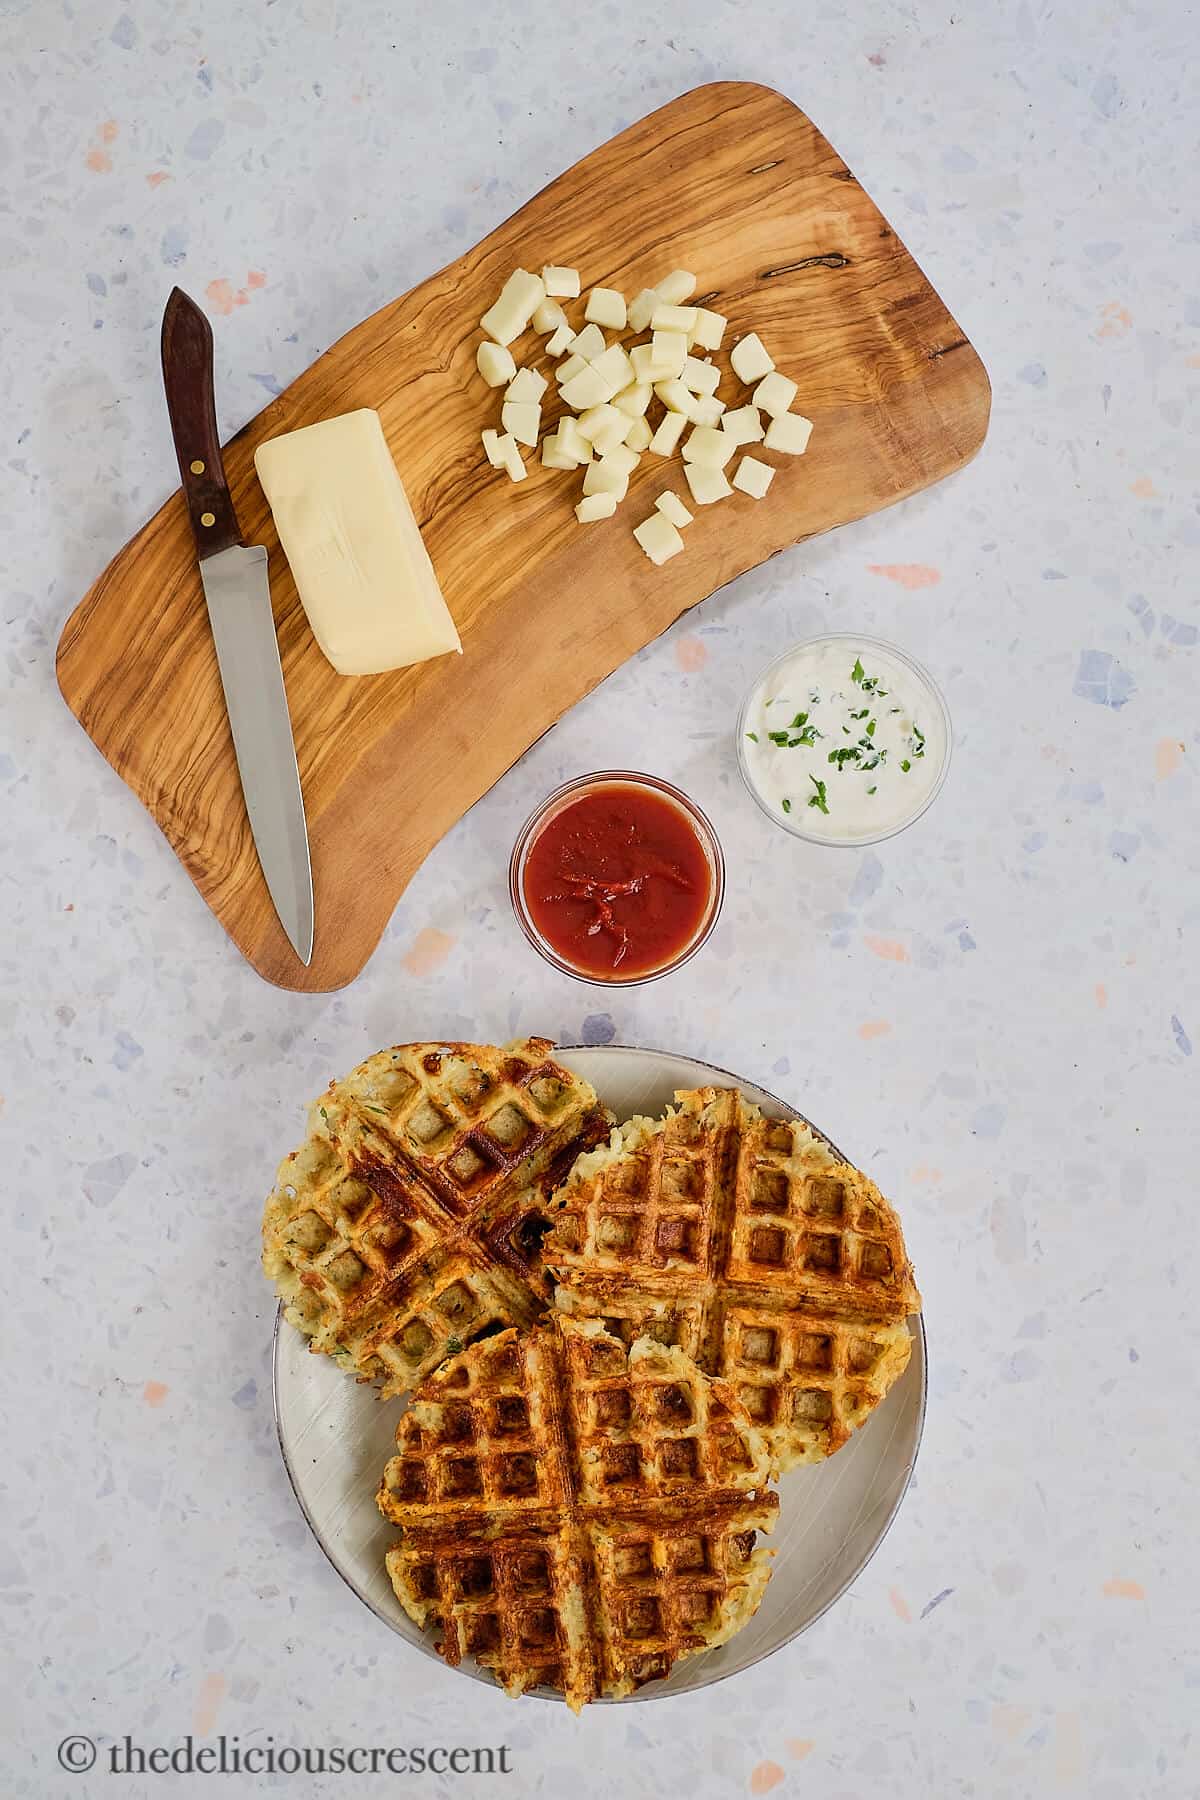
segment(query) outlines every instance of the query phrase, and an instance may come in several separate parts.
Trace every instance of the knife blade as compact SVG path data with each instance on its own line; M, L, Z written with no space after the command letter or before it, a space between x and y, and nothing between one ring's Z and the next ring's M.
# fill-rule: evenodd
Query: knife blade
M206 316L185 293L175 287L164 310L161 345L164 389L230 723L241 786L258 858L276 914L298 957L307 966L312 959L314 922L311 864L302 792L271 604L267 549L244 544L225 477L215 415L212 330Z

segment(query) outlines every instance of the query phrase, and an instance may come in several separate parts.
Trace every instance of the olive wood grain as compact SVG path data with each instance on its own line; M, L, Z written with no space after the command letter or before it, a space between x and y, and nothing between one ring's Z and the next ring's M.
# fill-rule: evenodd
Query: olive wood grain
M353 980L373 950L401 893L432 847L549 726L623 661L714 590L786 546L900 500L962 466L986 434L991 392L980 360L918 267L828 142L789 100L762 86L724 81L684 94L576 164L471 251L349 332L229 442L224 463L246 541L268 545L274 606L306 800L315 887L316 935L311 967L298 963L273 913L250 837L183 498L177 493L116 557L69 618L58 649L59 687L85 729L155 817L216 916L264 978L290 988L326 991ZM721 368L736 337L757 330L782 370L799 383L797 406L816 422L806 457L770 457L779 471L764 501L741 495L698 511L683 554L656 569L631 536L666 485L687 497L679 460L644 456L615 519L581 528L572 514L580 479L529 460L529 479L515 486L483 459L479 433L500 408L476 372L477 322L515 266L577 265L585 282L634 293L678 265L698 272L698 296L730 318ZM464 654L357 681L336 675L310 635L253 469L254 447L266 438L360 406L377 409L463 643ZM512 346L518 362L547 360L533 333Z

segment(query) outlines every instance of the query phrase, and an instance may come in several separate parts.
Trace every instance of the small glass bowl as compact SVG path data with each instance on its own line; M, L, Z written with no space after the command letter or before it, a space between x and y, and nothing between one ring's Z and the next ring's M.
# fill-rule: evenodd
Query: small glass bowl
M549 964L572 978L599 987L630 987L656 980L679 969L697 953L709 937L721 913L725 886L725 866L721 845L711 821L687 795L663 779L638 771L607 770L576 778L553 791L530 816L517 837L509 863L509 891L514 913L527 939ZM692 827L704 851L710 872L709 905L691 937L671 959L660 966L624 976L616 974L610 977L582 970L563 957L544 937L529 915L524 892L524 875L527 856L543 827L567 805L582 794L606 787L639 787L650 790L676 806Z
M739 711L736 735L737 765L750 796L771 822L792 836L828 849L861 848L892 838L916 822L926 812L941 791L948 773L952 751L952 727L948 707L939 687L925 667L891 642L866 635L850 633L825 633L793 644L759 672L747 691ZM747 723L752 703L761 687L779 667L798 652L837 643L860 650L879 651L903 665L927 691L930 702L942 721L946 749L934 785L916 809L898 823L878 832L837 839L811 832L774 810L755 786L745 749Z

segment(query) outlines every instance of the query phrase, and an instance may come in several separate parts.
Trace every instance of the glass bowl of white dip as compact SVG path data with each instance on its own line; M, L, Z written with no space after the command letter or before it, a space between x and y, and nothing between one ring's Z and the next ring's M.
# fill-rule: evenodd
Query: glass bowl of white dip
M790 834L813 843L858 846L881 842L908 827L929 808L945 781L952 749L951 721L945 700L928 671L896 646L862 634L838 633L806 640L785 651L757 677L741 707L737 728L737 762L749 792L766 815Z

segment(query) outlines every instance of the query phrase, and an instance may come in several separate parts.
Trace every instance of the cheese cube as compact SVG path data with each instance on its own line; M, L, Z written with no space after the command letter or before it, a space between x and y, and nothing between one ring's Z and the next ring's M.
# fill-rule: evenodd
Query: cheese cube
M721 372L715 364L687 355L681 374L684 385L693 393L709 397L715 394L721 378Z
M556 379L561 389L565 383L590 366L584 357L571 352L560 364L556 372Z
M572 469L578 466L576 458L564 451L558 433L547 433L542 441L540 461L543 467L559 469Z
M748 454L742 457L733 478L733 487L758 499L764 498L777 471Z
M415 663L462 647L375 411L362 409L266 440L255 452L255 465L311 628L324 655L341 675L371 674Z
M705 307L695 308L696 316L696 323L689 335L693 344L711 351L720 347L727 324L726 317Z
M623 443L631 422L627 416L608 403L602 403L580 414L578 425L579 433L590 442L597 453L603 454Z
M518 482L526 479L527 473L517 442L511 435L505 435L499 441L504 455L503 466L511 481Z
M535 330L544 334L550 333L567 321L565 311L557 300L546 297L535 310L532 316L532 323Z
M686 464L695 463L722 469L734 453L736 446L723 432L713 427L697 426L691 433L683 446L682 456Z
M673 491L667 491L656 498L655 505L676 527L682 528L692 522L694 516Z
M611 468L627 478L637 466L640 459L638 453L622 444L605 453L602 459L607 468Z
M684 472L693 497L698 504L707 505L730 495L733 491L722 469L699 463L691 462L684 465Z
M770 372L755 387L751 402L757 407L774 417L787 412L796 396L798 385L778 372Z
M667 378L668 372L656 359L652 344L635 345L629 353L635 380L639 385L648 385L658 380Z
M546 295L562 298L573 298L579 296L581 289L580 278L577 270L561 266L548 265L543 268L542 277Z
M511 353L508 349L490 341L484 341L477 347L476 360L479 373L490 387L502 386L516 374L516 365Z
M519 268L510 276L497 300L480 321L481 328L501 345L507 346L527 328L534 312L546 297L546 291L541 278Z
M591 366L610 386L610 399L635 381L634 370L629 358L621 345L614 344L592 361Z
M579 355L590 362L605 351L607 341L600 327L594 323L589 323L572 339L569 347L572 353Z
M533 368L522 368L516 371L506 390L505 402L532 402L539 405L548 386L546 378Z
M681 332L654 330L652 340L653 359L668 378L681 376L687 357L687 335Z
M726 408L726 403L715 396L699 396L694 399L691 417L697 425L715 426L720 422Z
M585 311L585 319L611 330L624 330L626 326L627 310L625 297L620 291L597 286L591 291Z
M761 441L764 433L761 417L756 408L750 404L726 412L722 420L722 428L735 444L739 444Z
M585 496L603 493L613 494L619 500L624 498L628 485L628 473L611 464L608 458L599 457L588 465L584 475L583 492Z
M730 360L735 375L744 383L748 385L758 381L774 370L775 365L756 333L751 333L739 341L731 351Z
M649 448L652 453L667 458L672 455L688 422L686 415L669 410L652 437Z
M655 392L670 412L681 413L689 420L694 419L695 398L678 378L655 382Z
M560 446L563 452L571 455L577 465L590 461L592 453L590 441L580 431L578 422L572 414L565 414L560 421L557 434Z
M541 407L535 402L506 402L501 408L501 422L504 431L512 436L519 443L536 448L540 426Z
M615 406L632 418L641 417L647 410L654 391L650 382L635 381L619 392L612 401Z
M644 331L650 324L654 310L661 302L659 294L652 288L643 288L627 306L627 323L629 328L636 332Z
M592 522L613 516L619 499L615 493L599 492L586 496L575 507L575 515L580 523Z
M598 405L610 399L617 390L600 373L590 366L585 366L581 372L561 384L561 392L565 403L574 410L581 411Z
M684 548L684 542L674 524L660 512L655 512L634 529L633 535L645 553L654 564L661 565Z
M574 330L569 321L564 320L547 340L545 347L548 354L556 358L564 354L572 340L574 336Z
M655 285L659 299L669 304L678 305L688 300L694 292L697 284L697 277L689 271L678 269L671 272Z
M648 448L652 439L652 431L644 416L630 420L624 439L626 446L640 454Z
M501 434L492 429L484 429L481 434L483 445L488 462L494 467L503 467L505 463L505 450L501 447L503 442Z
M651 317L651 326L653 331L672 331L688 335L694 328L697 321L697 309L692 307L683 307L668 304L660 300Z
M805 454L813 427L811 421L799 414L786 412L774 417L765 437L765 448L794 455Z

